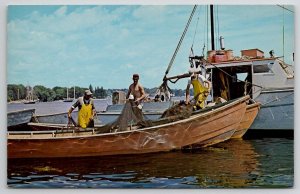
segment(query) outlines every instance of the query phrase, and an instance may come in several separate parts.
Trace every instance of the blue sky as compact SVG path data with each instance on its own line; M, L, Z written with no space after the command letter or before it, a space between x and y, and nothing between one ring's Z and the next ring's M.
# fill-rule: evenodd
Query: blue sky
M139 73L141 77L140 81L144 86L149 88L159 86L191 12L193 5L180 5L176 6L166 5L141 5L83 6L76 5L70 6L36 5L13 5L8 7L7 28L7 84L42 85L47 87L62 86L75 86L88 87L90 83L94 86L102 86L106 88L127 88L132 81L131 77L133 73ZM284 41L285 59L289 64L293 64L292 57L294 50L294 14L275 5L261 5L257 6L251 5L224 5L215 7L218 13L217 33L225 38L225 48L233 50L235 56L240 56L240 50L254 48L258 48L264 51L266 57L272 48L277 56L283 56L283 15L284 17ZM192 22L170 72L170 76L187 72L189 66L188 59L192 43L195 52L200 55L203 45L207 43L206 34L206 5L199 5ZM181 80L176 85L170 84L171 88L185 88L187 80ZM286 8L293 10L293 5ZM210 48L210 44L205 47ZM196 30L196 36L193 38Z

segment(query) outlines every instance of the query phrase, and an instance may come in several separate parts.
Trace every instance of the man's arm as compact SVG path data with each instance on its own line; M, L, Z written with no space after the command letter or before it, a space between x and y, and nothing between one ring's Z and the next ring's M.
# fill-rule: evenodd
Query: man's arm
M184 103L189 104L190 100L190 83L188 83L186 89L186 102Z
M79 105L79 100L77 100L70 108L68 112L68 117L71 118L71 114L75 108Z
M204 87L208 88L209 91L211 88L211 82L206 79L203 75L199 75L198 74L199 78L203 84Z
M210 91L212 87L212 85L210 81L206 80L204 82L204 87L208 88L208 91Z
M141 85L139 85L139 89L141 93L141 96L135 100L137 102L144 99L146 96L144 89Z
M92 99L91 103L92 107L92 118L90 119L93 119L96 114L96 110L94 105L94 101Z
M126 94L126 99L128 99L131 92L131 86L130 84L128 91L127 96Z

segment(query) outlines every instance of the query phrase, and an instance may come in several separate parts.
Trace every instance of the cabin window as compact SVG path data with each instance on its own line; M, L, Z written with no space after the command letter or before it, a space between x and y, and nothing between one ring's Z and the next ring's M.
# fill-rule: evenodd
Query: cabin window
M271 69L270 70L271 65L265 64L261 65L254 65L253 68L254 73L273 73Z
M237 79L243 81L245 81L248 76L248 73L237 73Z

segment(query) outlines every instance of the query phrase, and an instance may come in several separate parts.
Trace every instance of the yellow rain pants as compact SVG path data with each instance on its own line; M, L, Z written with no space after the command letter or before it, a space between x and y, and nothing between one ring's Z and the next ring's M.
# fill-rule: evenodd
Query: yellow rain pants
M196 80L192 80L191 82L193 86L194 92L194 96L196 103L194 109L197 110L199 106L202 110L204 108L206 97L207 99L208 93L208 88L207 88L203 86L202 85L199 80L195 79Z
M83 128L87 128L88 124L89 126L90 118L92 118L92 106L91 104L85 105L87 104L83 104L81 108L78 113L78 125Z

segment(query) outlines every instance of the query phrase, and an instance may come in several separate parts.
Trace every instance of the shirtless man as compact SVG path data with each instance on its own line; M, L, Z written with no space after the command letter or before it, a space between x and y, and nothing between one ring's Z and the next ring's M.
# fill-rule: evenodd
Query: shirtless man
M133 84L130 85L129 88L126 98L128 99L131 93L133 95L134 99L134 101L138 103L146 97L146 95L144 89L141 84L138 83L139 77L139 75L137 74L133 74Z

